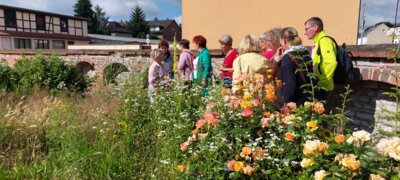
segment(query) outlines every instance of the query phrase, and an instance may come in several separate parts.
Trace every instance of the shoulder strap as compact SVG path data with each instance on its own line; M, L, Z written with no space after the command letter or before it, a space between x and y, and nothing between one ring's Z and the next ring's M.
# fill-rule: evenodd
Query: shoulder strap
M322 56L320 43L321 39L325 38L326 37L330 38L335 44L336 46L337 51L335 52L338 52L338 48L339 48L334 38L333 38L329 36L324 36L320 38L318 42L318 47L316 53L318 55L322 58L320 58L320 64L319 62L318 67L319 73L323 73L321 71L321 65L323 61L323 56Z
M294 57L291 53L287 53L295 64L296 64L298 71L299 69L300 76L304 83L306 84L307 82L304 72L302 68L300 68L300 66L296 59L296 57Z

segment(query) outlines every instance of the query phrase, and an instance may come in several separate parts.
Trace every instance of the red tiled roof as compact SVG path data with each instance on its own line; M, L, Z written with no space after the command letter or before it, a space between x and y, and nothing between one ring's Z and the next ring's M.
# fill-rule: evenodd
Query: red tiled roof
M54 34L40 33L22 32L12 31L8 31L0 30L0 36L8 36L19 37L38 38L58 39L69 40L77 40L86 41L90 41L90 37L86 36L64 35L66 34Z

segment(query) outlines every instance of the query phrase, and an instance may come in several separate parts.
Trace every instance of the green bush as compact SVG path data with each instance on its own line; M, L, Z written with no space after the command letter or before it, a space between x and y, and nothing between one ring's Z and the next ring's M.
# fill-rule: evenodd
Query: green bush
M79 92L83 92L87 88L88 88L92 80L85 76L79 78L77 75L77 69L75 65L71 65L65 64L61 58L56 56L51 56L37 55L31 59L25 58L18 60L14 67L10 70L6 71L10 74L9 76L8 82L14 82L8 85L9 89L19 92L25 93L32 91L32 89L36 87L49 89L50 92L55 93L65 90Z

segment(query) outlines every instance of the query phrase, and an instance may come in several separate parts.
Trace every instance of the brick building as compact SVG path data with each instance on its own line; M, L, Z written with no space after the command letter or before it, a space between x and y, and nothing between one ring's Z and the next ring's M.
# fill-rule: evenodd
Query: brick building
M147 21L150 29L150 33L159 36L160 39L163 39L169 41L173 41L174 36L176 35L177 42L178 41L180 41L182 37L182 31L181 27L177 24L175 20L160 20L156 19L152 21Z

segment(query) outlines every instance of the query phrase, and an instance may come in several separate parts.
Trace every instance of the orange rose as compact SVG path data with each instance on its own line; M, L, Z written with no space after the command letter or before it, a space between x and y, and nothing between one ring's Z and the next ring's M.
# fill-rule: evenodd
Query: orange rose
M290 141L294 141L295 137L295 134L291 133L292 132L288 132L286 133L285 134L285 140Z
M324 110L324 105L320 102L318 102L314 104L314 111L320 114L324 113L325 109Z
M263 115L267 118L269 118L271 115L271 113L269 112L263 112Z
M246 166L243 170L244 173L249 176L252 176L255 170L254 168L250 166Z
M264 157L264 153L265 153L263 149L262 148L258 148L254 153L253 151L253 158L258 160L263 158Z
M343 135L339 135L335 137L335 142L339 144L341 144L345 142L345 136Z
M198 129L194 129L192 132L193 135L197 137L199 133L199 130Z
M250 147L243 147L242 149L241 156L244 156L242 157L247 156L253 153L252 152L252 151Z

